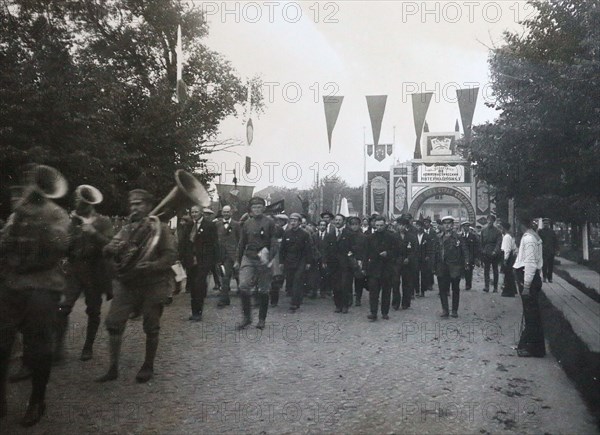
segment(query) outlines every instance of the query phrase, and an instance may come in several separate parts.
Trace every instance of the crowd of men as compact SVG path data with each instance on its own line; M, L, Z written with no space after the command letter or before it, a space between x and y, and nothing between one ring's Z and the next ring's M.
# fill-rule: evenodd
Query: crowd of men
M32 378L32 393L21 425L36 425L45 411L45 393L53 361L64 359L63 345L69 314L80 295L84 294L88 320L86 338L80 357L83 362L93 358L93 346L100 323L100 309L104 297L112 301L105 323L109 336L110 361L107 372L96 381L107 382L118 378L121 343L125 325L130 318L141 315L146 336L145 359L135 379L143 383L152 378L163 310L177 291L172 267L178 260L188 275L185 289L190 295L190 321L202 322L210 274L220 283L219 309L231 304L231 282L236 279L242 310L241 330L252 324L252 305L259 307L257 328L264 329L269 307L277 307L283 287L290 299L289 312L299 311L305 297L333 299L335 313L346 314L352 305L360 306L367 290L370 310L368 320L389 319L390 310L410 309L412 302L433 291L436 277L441 305L441 318L458 317L461 278L465 277L465 290L472 289L473 268L483 262L486 292L490 290L490 268L493 273L493 292L498 291L498 264L502 263L506 276L502 296L516 296L516 281L522 295L531 294L524 305L525 327L519 347L521 356L543 356L545 351L536 295L541 287L541 239L531 228L531 218L521 219L525 235L518 249L505 223L502 230L496 229L494 216L488 217L488 225L477 235L471 222L463 222L457 230L454 217L446 216L433 225L428 217L416 220L407 214L391 221L377 214L365 219L324 212L315 224L299 213L266 215L264 198L251 198L247 212L239 222L232 219L232 207L224 206L215 220L214 210L195 205L179 221L175 232L150 214L155 201L153 195L141 188L130 191L128 201L130 214L126 224L115 234L110 220L95 210L103 195L90 185L76 188L73 209L69 214L45 195L13 189L13 213L0 234L0 255L3 273L0 288L0 419L7 415L6 388L10 356L17 331L23 334L22 368L10 377L11 382ZM544 266L544 277L551 281L552 268ZM540 236L551 240L551 228ZM515 282L513 269L521 268Z

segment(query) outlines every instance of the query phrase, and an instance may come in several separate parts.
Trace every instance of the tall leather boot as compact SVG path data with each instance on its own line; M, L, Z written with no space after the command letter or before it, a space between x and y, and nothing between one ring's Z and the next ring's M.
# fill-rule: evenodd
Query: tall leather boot
M88 320L86 334L86 339L81 353L80 360L85 361L92 359L93 351L93 346L97 333L100 323L100 318L96 318L88 317Z
M45 355L31 359L32 379L32 390L27 409L19 424L25 427L29 427L38 423L45 412L46 407L45 402L45 396L47 384L49 380L52 364L50 355Z
M265 293L265 294L260 293L262 294L259 294L260 303L259 310L259 320L256 327L259 329L264 329L265 325L265 322L267 314L269 302L269 295Z
M105 382L115 380L118 378L118 364L120 352L122 341L122 335L110 333L109 338L110 361L110 365L109 369L107 373L101 377L96 379L96 382Z
M248 294L241 294L240 296L242 304L243 318L242 322L238 325L238 329L244 329L252 323L251 316L251 296Z
M159 340L158 335L146 335L146 347L145 360L142 366L136 376L136 381L139 383L144 383L150 380L153 376L153 366L158 346L158 342Z

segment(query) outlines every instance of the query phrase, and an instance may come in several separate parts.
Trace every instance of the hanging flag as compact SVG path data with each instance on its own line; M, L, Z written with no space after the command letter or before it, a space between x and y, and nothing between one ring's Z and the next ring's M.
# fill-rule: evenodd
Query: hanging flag
M245 170L246 174L249 174L251 169L251 159L248 155L245 159Z
M344 97L342 96L324 96L323 99L326 122L328 138L329 150L331 152L331 142L333 130L335 126L341 107Z
M432 92L411 94L412 100L413 116L416 135L416 141L414 153L414 158L418 159L422 158L421 152L420 141L427 111L433 94Z
M458 119L456 119L455 128L455 132L459 132L460 130Z
M461 89L457 90L457 98L465 137L469 138L471 134L471 127L478 95L479 88L469 88L465 89Z
M387 155L390 156L392 155L393 151L393 144L388 144L387 146L386 144L387 150Z
M377 146L379 142L381 127L385 109L387 99L387 95L376 95L374 96L366 96L369 114L371 121L372 132L373 134L374 145Z
M380 162L384 160L386 156L386 145L375 145L375 149L374 158L378 161Z
M423 128L423 132L426 133L430 132L430 131L427 121L425 121L424 124Z
M373 145L369 144L368 146L367 144L367 152L368 156L372 156L373 154Z
M178 103L185 103L188 96L188 90L187 86L183 80L182 76L183 66L183 52L182 43L181 28L179 24L177 31L176 59L177 78L176 87L176 95Z

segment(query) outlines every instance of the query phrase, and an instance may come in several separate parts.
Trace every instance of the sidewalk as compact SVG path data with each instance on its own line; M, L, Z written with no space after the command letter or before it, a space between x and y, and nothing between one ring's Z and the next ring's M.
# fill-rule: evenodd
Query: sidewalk
M600 277L598 273L583 266L559 257L561 264L557 266L555 275L552 283L544 283L542 289L544 297L540 301L543 315L545 334L553 353L568 376L576 385L595 415L600 418L600 303L592 298L595 292L598 296L600 284ZM589 290L584 291L582 284Z
M555 267L566 272L575 280L589 288L595 290L596 294L600 294L600 274L592 270L585 266L576 263L561 257L557 257L555 258L561 262L555 266Z

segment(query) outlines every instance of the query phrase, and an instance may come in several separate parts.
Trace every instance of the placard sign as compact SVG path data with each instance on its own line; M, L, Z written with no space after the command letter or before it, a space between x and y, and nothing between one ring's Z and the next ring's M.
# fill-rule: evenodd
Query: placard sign
M465 183L465 169L463 165L437 165L419 165L418 170L418 183Z

